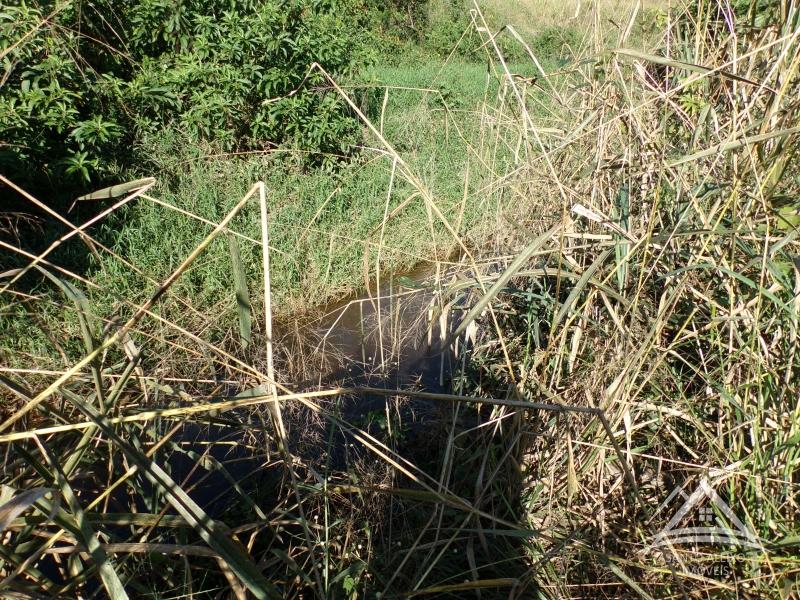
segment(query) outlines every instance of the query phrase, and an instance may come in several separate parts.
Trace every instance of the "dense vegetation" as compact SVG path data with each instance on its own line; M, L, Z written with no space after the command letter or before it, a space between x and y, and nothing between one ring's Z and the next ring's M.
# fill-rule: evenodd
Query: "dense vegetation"
M287 142L301 149L335 153L349 152L359 130L336 97L319 90L320 74L309 71L314 62L336 76L346 75L369 61L366 33L350 28L347 2L311 0L233 0L226 2L142 0L136 2L103 0L91 3L56 1L4 6L1 14L0 45L6 70L0 93L0 139L4 140L0 159L7 172L24 173L29 180L48 176L54 186L104 181L132 163L131 149L144 136L171 126L186 134L191 141L211 140L224 151L261 149Z
M19 2L1 8L0 146L3 204L0 225L0 446L4 450L0 497L0 593L16 597L265 598L540 598L795 597L798 589L800 425L799 207L800 10L781 0L691 1L676 7L547 1L369 0L97 0L90 2ZM670 548L653 544L669 526L704 526L711 521L759 543L674 541ZM704 496L697 515L669 524L684 500L710 487L731 510ZM74 201L78 194L134 179L135 183ZM349 355L336 338L357 340ZM423 264L412 278L395 276Z

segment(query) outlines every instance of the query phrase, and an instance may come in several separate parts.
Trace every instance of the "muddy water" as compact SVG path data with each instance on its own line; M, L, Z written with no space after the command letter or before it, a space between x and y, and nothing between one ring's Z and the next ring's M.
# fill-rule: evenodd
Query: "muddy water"
M442 266L423 265L402 275L388 276L372 283L369 290L329 305L314 315L275 324L275 343L278 378L289 390L300 391L339 386L367 386L388 389L411 389L438 392L450 391L451 355L441 351L442 340L454 327L452 313L442 313L439 288L453 276ZM190 489L194 499L214 517L225 512L233 479L245 490L268 489L275 486L278 471L265 467L264 446L245 439L235 421L251 418L244 413L227 413L228 426L220 424L221 418L207 425L187 424L180 438L181 452L173 453L170 462L174 477ZM336 399L336 411L343 420L379 436L381 432L370 419L370 415L383 415L392 399L384 395L363 394L356 397ZM393 411L403 423L406 436L410 441L417 435L429 435L427 424L439 417L435 403L425 400L406 400L400 409L395 404ZM291 450L312 463L332 431L329 424L318 424L317 442L310 441L308 427L293 425L289 420ZM327 463L330 468L346 468L353 439L338 431ZM197 468L196 461L202 455L225 467L225 472Z
M302 381L301 387L339 383L401 388L410 385L419 386L431 391L439 391L448 387L449 357L441 352L442 337L452 329L452 314L442 315L439 290L448 275L447 268L424 264L401 275L387 276L372 283L369 290L326 306L315 318L301 319L292 324L282 323L276 327L276 347L283 350L285 365L299 376L292 379Z

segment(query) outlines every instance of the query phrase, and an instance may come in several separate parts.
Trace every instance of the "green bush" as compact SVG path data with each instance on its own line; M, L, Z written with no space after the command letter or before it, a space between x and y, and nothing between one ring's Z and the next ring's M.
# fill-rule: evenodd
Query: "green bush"
M571 50L574 54L579 49L581 41L581 35L579 31L573 27L560 27L550 26L545 28L534 37L530 45L532 50L537 57L548 59L561 59L569 57Z
M477 51L481 44L481 39L475 31L468 16L456 14L449 14L431 23L428 31L425 36L424 46L438 56L447 57L452 51L461 56L468 56Z
M446 58L451 55L471 61L485 61L488 56L494 56L494 50L490 44L488 48L488 55L484 47L488 40L488 36L477 33L470 14L469 5L460 0L439 0L430 4L426 29L420 45L435 57ZM501 33L495 37L495 42L506 60L511 61L525 60L526 56L523 49L509 36ZM499 33L501 26L490 19L489 26L493 33Z
M364 30L371 32L376 36L375 41L379 41L390 46L397 44L401 45L411 41L418 42L423 34L428 21L427 11L429 0L350 0L349 11L355 24Z
M289 142L307 151L345 154L360 130L343 105L326 89L318 73L304 80L312 63L318 62L335 75L349 74L370 58L363 36L353 32L345 17L352 5L331 0L230 0L213 4L201 0L103 0L78 6L53 1L4 7L0 13L0 49L5 73L0 92L0 167L23 181L47 178L60 185L84 185L119 171L130 159L130 149L137 137L172 125L196 140L211 140L226 150L245 150ZM286 97L301 85L301 92Z

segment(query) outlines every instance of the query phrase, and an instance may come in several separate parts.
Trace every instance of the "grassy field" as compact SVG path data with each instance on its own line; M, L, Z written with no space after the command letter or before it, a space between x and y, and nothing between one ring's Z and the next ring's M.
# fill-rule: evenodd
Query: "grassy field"
M512 25L530 37L550 26L578 26L587 33L592 33L592 21L596 12L599 20L613 19L617 23L624 21L636 4L625 0L601 0L597 2L588 2L584 0L569 0L565 1L549 0L519 0L515 2L505 2L501 0L485 0L479 4L495 22ZM659 0L648 0L641 3L641 9L667 9L667 3ZM603 27L614 26L609 22L604 22Z
M4 476L0 499L0 592L22 597L263 598L549 598L796 597L798 593L800 389L797 150L800 76L799 13L739 8L734 20L703 1L662 20L627 25L613 3L600 2L596 20L582 4L492 1L475 13L472 34L484 41L480 52L433 58L426 46L451 37L451 29L326 90L348 102L364 126L363 147L357 155L317 169L286 149L234 157L189 142L170 129L143 141L149 161L134 175L154 176L98 227L73 234L89 251L81 273L32 256L27 269L42 274L34 286L16 270L3 273L2 361ZM438 335L448 361L448 393L425 394L413 380L380 391L307 383L324 350L273 348L272 318L298 330L315 308L419 263L431 263L431 277L385 295L387 323L364 323L397 367L410 334L397 327L403 303L428 293L418 319ZM537 67L513 38L490 39L488 23L515 22L532 47L551 51ZM568 49L552 33L575 13L579 39Z
M88 268L95 286L87 293L98 314L116 314L124 303L143 304L157 282L161 282L191 252L258 179L267 182L271 235L274 311L280 317L306 312L358 290L379 271L405 271L422 262L448 258L458 245L409 180L392 174L393 157L372 132L366 130L365 149L345 169L308 169L292 152L258 153L251 156L219 155L208 147L196 146L172 130L144 142L150 161L135 176L156 176L155 187L135 202L112 214L102 225L97 240L114 251L91 255ZM464 237L464 244L477 245L503 224L497 222L508 200L502 195L477 193L483 181L477 177L467 180L467 166L477 149L469 146L480 138L484 102L498 97L498 77L482 64L457 60L445 63L414 57L407 66L376 66L342 89L408 165L443 217ZM169 299L191 298L194 316L217 314L215 336L222 337L235 326L237 314L228 241L220 240L211 245L198 263L169 292L161 308L168 319L187 319L184 302ZM47 301L40 309L52 329L45 333L24 318L6 322L8 339L16 339L16 355L43 365L58 358L50 352L48 338L73 339L81 329L77 315ZM251 203L233 221L245 274L255 287L261 286L261 260L259 206ZM487 147L480 150L503 171L512 157L505 147ZM520 74L533 74L530 64L511 65ZM379 264L377 234L383 230Z

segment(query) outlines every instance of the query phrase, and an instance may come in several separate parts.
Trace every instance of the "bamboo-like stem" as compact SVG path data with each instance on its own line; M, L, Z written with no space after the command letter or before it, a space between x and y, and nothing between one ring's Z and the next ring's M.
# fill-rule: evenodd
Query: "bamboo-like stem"
M280 404L292 400L324 398L355 393L353 388L335 388L333 389L291 394L283 394L277 397L271 394L258 395L244 398L194 404L190 406L171 408L154 409L121 416L108 417L108 422L113 425L124 423L142 422L157 419L184 419L194 415L201 415L209 413L221 413L226 411L251 407L261 405ZM91 420L45 427L0 435L0 444L23 440L33 439L37 437L86 429L95 425Z
M378 327L378 335L379 339L378 343L380 355L381 369L383 371L385 367L382 315L381 296L381 252L384 244L385 226L388 217L389 207L391 201L397 165L396 157L392 162L392 167L385 206L384 215L381 225L379 243L377 248L376 265L377 308L376 311Z
M274 369L271 290L269 248L268 217L265 186L264 182L257 182L259 196L261 219L262 259L264 278L264 297L266 349L267 359L267 391L272 399L277 400L277 388ZM302 498L299 491L299 483L293 465L293 458L289 450L280 402L274 401L267 404L270 415L277 438L279 450L284 460L289 473L294 494L297 500L299 512L309 552L313 558L314 552L314 546L302 503ZM320 596L325 597L324 589L316 561L312 559L311 563Z
M268 230L268 216L265 186L263 182L257 182L258 188L261 219L262 256L264 280L264 302L267 370L267 390L272 397L277 397L277 390L275 382L274 362L272 338L273 339L270 267L269 235ZM283 450L285 444L286 434L280 407L275 402L267 404L275 428L279 444Z

